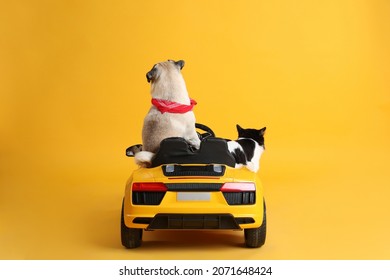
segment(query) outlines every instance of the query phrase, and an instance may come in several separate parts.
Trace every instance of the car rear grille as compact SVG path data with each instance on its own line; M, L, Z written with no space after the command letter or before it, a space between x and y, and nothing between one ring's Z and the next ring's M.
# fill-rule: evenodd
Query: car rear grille
M155 218L147 217L136 217L138 218L134 218L133 223L138 224L145 224L149 225L153 220ZM255 220L251 217L239 217L241 218L236 218L234 219L237 224L250 224L255 222ZM160 216L160 221L155 222L154 227L159 226L167 225L167 218L161 218ZM209 225L213 224L212 223L212 220L211 223L209 217ZM203 217L205 216L200 216Z
M224 196L226 200L229 205L248 205L255 204L255 192L253 191L250 191L246 192L227 192L223 193Z
M193 177L191 176L197 177L201 176L210 177L219 177L224 175L225 174L226 166L220 165L204 165L196 166L176 165L163 165L162 168L164 175L168 177L175 177L180 176Z
M133 192L132 195L132 203L135 205L159 205L161 202L165 194L165 192Z
M149 225L147 229L149 230L162 229L240 229L240 227L237 223L234 218L231 214L157 214Z

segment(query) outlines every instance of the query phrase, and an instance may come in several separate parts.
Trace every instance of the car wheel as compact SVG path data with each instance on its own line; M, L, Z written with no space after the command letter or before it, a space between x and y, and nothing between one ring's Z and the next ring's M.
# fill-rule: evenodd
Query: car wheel
M123 246L129 249L134 248L136 248L140 246L142 242L142 237L143 231L142 229L134 228L129 228L125 225L124 218L124 206L122 203L121 220L121 241Z
M264 212L262 225L258 228L248 229L244 229L245 240L246 246L252 248L256 248L260 247L265 244L266 234L266 206L264 201L263 206Z

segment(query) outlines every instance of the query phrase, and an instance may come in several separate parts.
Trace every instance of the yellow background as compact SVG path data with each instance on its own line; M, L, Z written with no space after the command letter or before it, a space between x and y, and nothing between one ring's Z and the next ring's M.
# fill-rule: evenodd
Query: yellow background
M389 166L390 146L390 2L385 0L275 1L182 1L119 1L4 1L0 1L0 259L390 259L390 170ZM143 246L135 250L124 250L120 243L119 218L125 182L136 165L123 154L128 145L140 143L143 118L150 105L150 96L145 74L155 63L167 59L185 59L183 72L190 95L198 102L195 111L198 122L208 124L221 137L236 137L235 125L260 128L267 125L266 147L260 172L268 205L268 234L265 246L255 250L243 248L243 232L145 232Z

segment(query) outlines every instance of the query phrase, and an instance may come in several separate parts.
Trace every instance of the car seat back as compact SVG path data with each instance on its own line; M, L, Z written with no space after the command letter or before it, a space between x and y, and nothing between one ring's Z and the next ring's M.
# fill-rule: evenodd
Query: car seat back
M195 150L189 146L189 145L183 138L177 137L173 137L162 140L159 150L153 160L151 167L159 166L165 164L221 164L233 167L235 166L235 159L228 150L226 139L210 137L202 141L199 150Z

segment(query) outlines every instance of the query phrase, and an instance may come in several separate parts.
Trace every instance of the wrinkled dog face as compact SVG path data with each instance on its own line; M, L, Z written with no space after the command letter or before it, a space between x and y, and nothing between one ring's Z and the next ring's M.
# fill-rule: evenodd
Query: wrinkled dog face
M146 76L148 83L154 83L164 76L165 73L171 73L177 71L177 73L180 73L180 71L184 66L185 62L182 60L177 61L171 60L167 60L169 61L161 62L159 63L154 65L152 69L148 72L147 72Z

